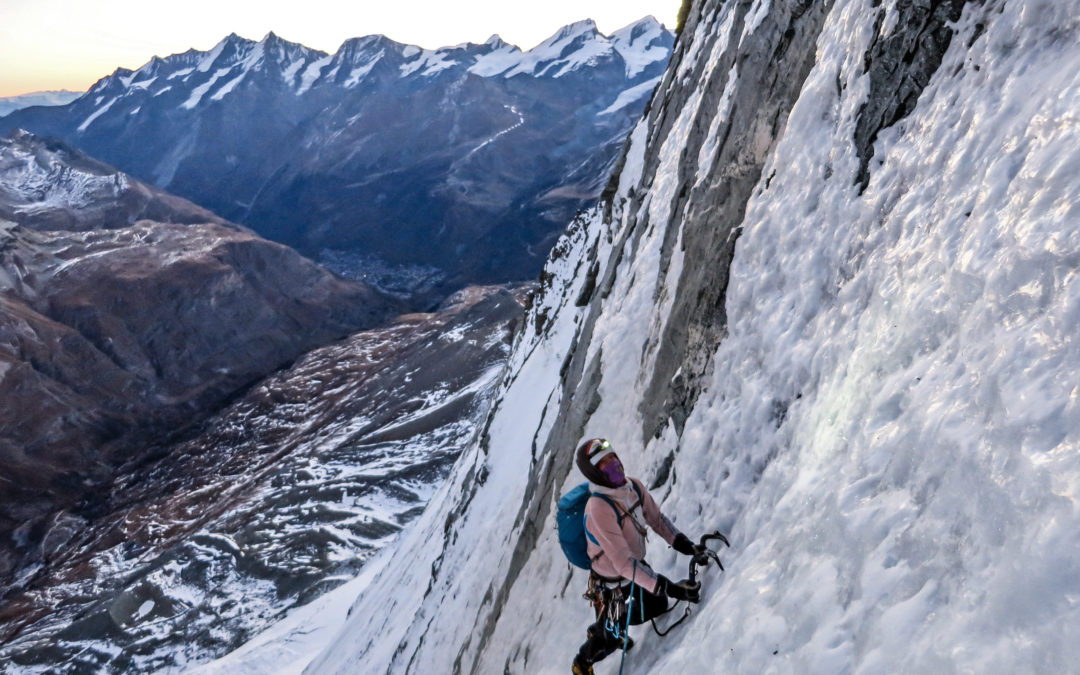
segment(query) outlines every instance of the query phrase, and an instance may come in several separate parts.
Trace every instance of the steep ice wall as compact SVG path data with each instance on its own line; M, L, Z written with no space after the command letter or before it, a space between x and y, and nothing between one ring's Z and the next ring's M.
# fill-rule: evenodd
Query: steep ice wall
M568 569L556 542L551 511L557 495L582 479L572 467L572 450L583 437L606 435L682 529L692 534L718 527L731 533L727 574L706 577L703 602L689 622L664 639L640 630L626 672L1065 672L1080 658L1080 386L1080 348L1074 336L1080 315L1080 17L1067 1L803 0L694 1L668 69L599 209L573 224L551 257L493 413L449 481L353 606L347 624L307 672L566 672L590 618L582 572ZM686 568L655 536L649 561L672 577ZM597 672L616 672L615 658Z

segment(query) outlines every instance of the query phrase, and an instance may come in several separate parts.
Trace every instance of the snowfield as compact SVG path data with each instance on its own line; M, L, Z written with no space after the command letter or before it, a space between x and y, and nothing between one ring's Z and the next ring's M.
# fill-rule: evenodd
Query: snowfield
M672 423L644 439L642 410L659 341L682 275L682 223L674 165L687 153L699 167L692 183L708 182L727 116L739 98L690 96L668 115L666 137L643 124L633 133L608 224L601 207L571 227L552 257L485 430L461 458L447 483L355 600L345 625L312 634L325 647L305 673L565 673L591 619L583 572L569 569L557 544L552 501L582 479L569 459L577 440L610 437L633 475L641 476L678 527L694 537L718 527L730 535L726 573L705 572L703 601L689 621L664 639L639 627L624 673L1058 673L1075 671L1080 652L1080 182L1080 15L1069 1L995 1L966 5L944 58L911 113L879 134L863 192L853 134L870 89L862 58L877 35L900 29L892 19L877 25L871 0L836 0L816 38L815 60L746 205L725 298L726 328L681 432ZM674 81L696 78L701 90L735 42L753 40L769 14L790 3L757 0L748 11L728 2L693 26L691 47L673 61L652 103L656 107ZM686 565L654 535L649 560L662 574L681 576ZM717 128L695 133L694 120L704 99L719 107ZM618 673L618 654L597 666L597 673ZM588 296L589 281L607 278L609 290ZM645 192L641 208L631 213L629 194ZM633 233L637 221L651 213L649 231ZM577 413L585 421L578 434L569 421Z

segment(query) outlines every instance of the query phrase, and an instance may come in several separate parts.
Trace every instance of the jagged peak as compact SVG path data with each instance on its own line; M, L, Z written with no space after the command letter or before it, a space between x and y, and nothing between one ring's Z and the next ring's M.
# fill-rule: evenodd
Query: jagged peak
M402 44L393 40L382 34L370 34L365 36L350 38L344 41L342 47L348 46L356 48L364 48L375 45L380 45L388 43L393 44Z
M118 67L111 73L97 80L89 89L87 93L97 92L111 87L114 83L124 84L124 80L129 78L136 72L124 67Z
M661 22L651 15L648 15L611 33L610 37L619 41L633 42L640 36L656 33L672 33Z
M605 36L599 31L594 20L590 19L585 19L564 26L538 45L523 53L538 58L545 58L547 54L560 53L570 44L582 38L586 42L597 39L606 40Z
M235 44L250 43L255 41L239 36L236 32L232 32L221 41L222 44Z
M382 49L392 49L400 53L410 46L395 41L381 34L373 34L366 36L351 38L344 41L334 56L335 60L352 60L362 55Z
M314 57L326 57L326 52L308 47L300 43L290 41L279 36L273 31L269 31L258 44L264 53L282 65Z
M162 58L155 55L146 63L133 72L134 75L155 75L162 67L167 65L167 62Z
M617 32L626 30L641 26L657 27L664 28L664 24L658 20L655 16L650 14L645 16L638 20L626 25Z
M588 32L600 33L594 19L587 18L582 20L568 24L559 30L555 35L565 36L576 35Z
M238 35L234 32L228 35L213 48L209 53L214 56L215 61L218 56L224 53L244 54L253 47L262 43Z
M535 49L540 48L545 48L558 43L572 40L583 35L590 35L594 37L601 37L602 35L593 19L587 18L564 26L538 45Z

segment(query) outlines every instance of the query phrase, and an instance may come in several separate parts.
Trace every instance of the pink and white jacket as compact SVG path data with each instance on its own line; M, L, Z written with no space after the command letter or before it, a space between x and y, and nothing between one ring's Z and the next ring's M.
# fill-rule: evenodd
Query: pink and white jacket
M592 570L601 577L630 579L650 593L656 592L657 574L645 563L647 530L646 525L656 532L670 545L679 532L668 518L662 514L652 496L637 478L629 478L625 484L617 488L608 488L593 484L589 485L592 492L607 495L622 511L622 523L620 527L616 513L604 499L590 498L585 509L585 528L599 543L599 547L590 539L587 546L589 556L592 561ZM642 502L639 507L637 493L631 485L631 481L636 483L642 494Z

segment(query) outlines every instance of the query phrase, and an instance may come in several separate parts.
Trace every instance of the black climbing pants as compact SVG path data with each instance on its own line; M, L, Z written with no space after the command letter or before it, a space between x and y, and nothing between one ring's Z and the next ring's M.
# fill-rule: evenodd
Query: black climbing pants
M587 628L587 641L581 645L578 654L578 659L588 664L596 663L622 647L627 623L627 613L630 612L629 625L639 625L666 612L668 608L668 598L664 595L658 595L647 592L639 586L633 585L634 598L632 603L628 602L631 588L630 583L614 588L604 588L601 579L591 574L589 592L585 596L592 600L597 620Z

